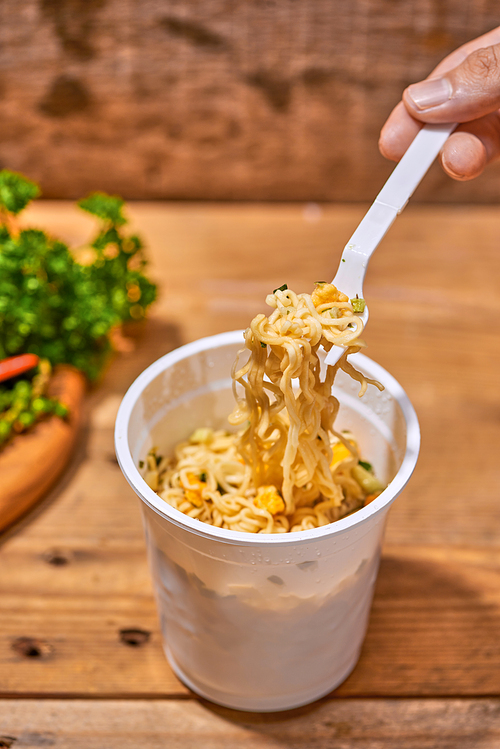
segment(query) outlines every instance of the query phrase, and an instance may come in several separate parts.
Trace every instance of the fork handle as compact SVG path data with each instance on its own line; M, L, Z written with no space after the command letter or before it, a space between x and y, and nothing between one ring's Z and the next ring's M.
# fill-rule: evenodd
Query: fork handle
M437 156L448 137L456 127L456 123L450 124L425 125L419 132L392 173L345 247L339 267L333 283L350 297L361 292L368 260L398 215L405 207L409 199Z

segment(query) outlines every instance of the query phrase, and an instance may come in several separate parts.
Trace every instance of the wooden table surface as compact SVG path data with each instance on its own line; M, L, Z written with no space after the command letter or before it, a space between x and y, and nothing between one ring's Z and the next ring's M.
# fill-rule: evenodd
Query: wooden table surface
M89 396L86 421L75 457L59 484L29 516L0 539L0 748L129 749L137 747L213 748L398 749L487 749L500 746L500 389L500 213L493 207L407 208L371 262L365 290L371 313L367 336L369 355L397 377L415 404L422 428L421 457L412 480L391 511L369 630L359 664L347 681L330 696L304 709L268 715L235 712L201 701L176 679L163 654L146 561L138 501L120 473L113 451L113 423L120 400L130 383L146 366L166 352L198 337L244 326L263 307L264 294L285 282L296 291L309 291L317 278L332 278L342 247L364 212L364 206L134 204L128 213L149 243L152 273L161 286L161 296L144 328L136 334L134 351L116 358L100 384ZM31 209L28 217L75 245L83 243L92 228L91 221L66 203L46 203Z

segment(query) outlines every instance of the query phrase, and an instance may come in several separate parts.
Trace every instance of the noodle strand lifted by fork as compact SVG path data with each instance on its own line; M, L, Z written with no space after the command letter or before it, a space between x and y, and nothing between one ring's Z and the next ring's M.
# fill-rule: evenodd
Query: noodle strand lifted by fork
M336 371L342 368L361 382L360 396L364 393L368 382L379 385L357 372L347 360L347 356L358 351L364 344L358 340L363 327L362 322L353 312L351 304L333 286L325 284L317 295L297 294L290 290L277 290L266 298L266 303L275 309L269 317L257 315L245 333L245 344L251 355L244 367L239 368L236 361L232 374L237 405L228 420L234 425L250 422L239 438L238 448L246 464L250 466L255 487L272 484L281 488L287 514L293 514L306 492L309 497L311 486L315 488L315 495L329 499L336 507L342 503L343 495L339 484L334 481L330 467L332 460L330 433L342 442L344 438L333 429L340 402L331 394ZM328 367L323 381L318 350L321 345L327 352L333 344L346 346L346 351L334 367ZM343 315L333 318L329 312L334 309ZM243 387L243 396L239 395L236 383Z
M327 524L358 508L371 499L371 484L376 495L384 487L369 473L360 481L356 471L361 471L357 446L353 436L335 431L334 424L340 404L331 392L337 370L343 370L360 383L360 397L370 383L382 390L382 386L358 372L347 360L348 355L358 351L365 345L359 338L363 325L348 298L331 284L319 283L312 295L297 294L283 286L267 297L265 302L274 309L269 316L258 314L244 333L245 348L240 351L232 371L235 406L228 422L241 428L237 435L200 428L187 443L178 444L173 464L157 467L155 457L149 456L151 484L169 504L201 521L234 530L271 533L303 530ZM345 352L334 367L323 367L318 352L321 347L328 351L333 344L345 347ZM244 351L250 353L243 367L238 361Z

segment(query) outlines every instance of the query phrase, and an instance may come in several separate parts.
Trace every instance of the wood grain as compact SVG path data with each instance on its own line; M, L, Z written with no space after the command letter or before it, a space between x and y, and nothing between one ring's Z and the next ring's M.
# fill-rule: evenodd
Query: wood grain
M244 326L253 314L263 310L265 293L284 282L306 291L317 277L332 276L342 248L363 212L363 207L334 206L312 214L298 206L225 206L155 204L132 206L133 225L145 235L150 248L151 270L161 285L161 297L148 324L135 335L135 350L116 359L88 400L89 417L68 475L47 497L33 516L4 536L0 552L0 692L3 696L176 697L190 694L173 675L163 655L145 558L138 502L121 475L113 454L113 421L123 393L143 368L172 348L200 336ZM372 312L366 334L370 355L397 376L416 405L424 437L417 472L391 512L369 631L358 667L335 694L339 697L449 697L447 701L432 700L446 709L454 696L489 697L500 695L500 526L497 455L500 427L498 396L500 305L498 292L500 216L495 208L437 209L410 206L397 222L371 262L365 292ZM90 232L91 222L66 205L48 203L31 211L32 219L77 244ZM440 746L428 739L439 732L424 722L422 737L402 734L400 747ZM150 639L135 648L122 640L119 630L137 628L150 633ZM457 727L465 748L490 739ZM460 746L449 738L443 726L442 746ZM381 739L371 738L373 747L391 746Z
M69 408L69 417L63 420L54 415L40 422L27 432L14 437L0 453L0 474L2 482L2 489L0 497L0 530L4 529L21 516L44 495L59 477L70 459L76 441L81 420L81 406L86 387L86 379L82 373L73 368L61 366L55 370L48 387L48 395L57 399Z
M458 46L500 24L497 4L476 0L460 3L424 0L346 0L231 2L224 0L174 0L166 4L152 0L3 0L0 9L0 159L2 166L21 171L41 183L45 196L78 198L92 190L101 189L135 199L161 198L223 200L373 200L392 167L379 155L377 145L380 128L408 84L426 77L440 60ZM435 168L420 189L416 200L498 202L500 169L498 163L472 183L457 183Z
M232 749L238 745L249 749L274 749L285 746L289 749L400 749L496 749L500 741L500 702L494 699L474 700L455 699L426 701L408 700L372 700L354 699L322 702L307 708L272 715L245 713L225 709L194 701L88 701L22 700L0 701L0 743L4 735L4 746L26 749L55 746L60 749L135 749L140 746L149 749L177 748Z
M54 547L49 538L35 547L28 535L25 551L16 547L4 552L2 571L9 583L2 585L0 643L0 695L36 694L50 696L164 696L185 694L189 691L173 675L163 653L160 634L146 568L137 517L137 538L132 546L130 535L120 541L106 538L104 526L99 544L69 537L65 546ZM351 677L335 693L344 696L414 696L457 695L479 696L500 694L500 563L497 554L473 551L387 546L383 558L368 632L359 663ZM119 631L134 627L150 634L150 639L138 648L123 643ZM44 652L29 655L15 648L20 638L31 638ZM68 561L63 566L50 565L50 555L55 551ZM96 512L98 504L86 503L87 512ZM127 512L130 504L123 499L122 510ZM37 582L38 592L33 591L33 578Z

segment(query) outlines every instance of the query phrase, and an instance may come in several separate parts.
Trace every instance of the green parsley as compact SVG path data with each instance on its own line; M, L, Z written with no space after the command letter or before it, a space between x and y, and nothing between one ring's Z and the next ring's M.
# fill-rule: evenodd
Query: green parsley
M40 192L37 185L20 174L3 169L0 173L0 359L23 353L36 353L49 368L62 363L73 365L94 381L101 373L112 351L111 332L125 322L143 319L147 310L156 297L156 287L145 275L146 264L141 238L124 230L127 220L123 213L124 201L119 197L96 192L79 202L79 207L96 217L99 222L97 233L89 247L79 250L90 256L90 262L81 263L65 244L42 230L19 226L17 216ZM43 389L36 393L35 378L32 374L7 384L0 389L0 443L15 431L21 431L51 412L63 418L68 414L67 407L45 396Z
M46 392L50 378L51 370L49 362L41 359L31 380L20 378L8 381L0 386L0 446L11 437L28 429L37 421L44 417L54 414L64 419L68 414L68 408L56 399L48 396Z
M288 287L286 283L281 286L273 290L274 295L277 291L284 291L288 289Z
M53 365L64 363L73 365L82 371L93 381L102 370L111 352L110 331L126 321L142 319L156 296L156 287L144 274L146 263L139 237L125 233L121 227L127 222L122 213L123 199L96 192L79 203L80 207L96 216L100 222L98 233L88 249L94 261L85 265L78 262L65 244L39 229L16 229L14 217L39 191L37 186L20 175L4 170L0 172L0 359L20 353L35 353Z
M262 341L260 341L260 344L262 348L267 348L267 344Z
M16 215L27 206L28 203L40 194L40 189L35 183L27 179L23 175L3 169L0 173L0 210L5 214L9 214Z
M101 192L96 192L91 194L87 198L81 199L78 203L79 207L93 215L116 226L126 225L127 221L122 212L124 200L118 196L111 196Z

